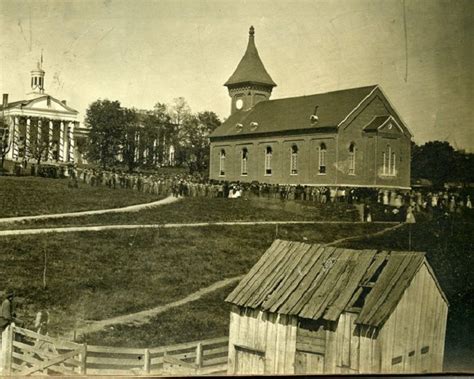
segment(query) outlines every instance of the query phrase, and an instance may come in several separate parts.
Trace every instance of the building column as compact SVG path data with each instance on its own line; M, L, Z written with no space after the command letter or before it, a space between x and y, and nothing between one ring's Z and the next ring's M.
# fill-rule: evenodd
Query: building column
M18 145L19 137L19 118L14 116L13 121L13 127L11 135L12 135L12 144L11 148L12 154L12 158L13 160L17 160L19 156L19 149Z
M68 123L64 123L64 134L63 139L64 143L63 152L63 161L65 162L69 162L69 121Z
M65 136L64 130L65 126L63 121L60 121L60 131L59 138L58 155L58 159L60 162L64 162L65 160L64 150L65 146L64 140Z
M42 137L42 120L38 119L37 122L37 127L36 146L35 159L38 160L38 157L41 154L42 156L42 146L43 142ZM39 158L43 158L41 157L39 157Z
M68 127L68 153L68 161L73 163L75 159L74 158L74 150L75 146L74 142L74 122L69 122Z
M30 156L31 135L31 119L29 118L27 118L26 122L25 141L25 149L24 151L25 159L29 160Z
M50 120L48 124L48 150L47 159L51 161L53 160L53 121Z

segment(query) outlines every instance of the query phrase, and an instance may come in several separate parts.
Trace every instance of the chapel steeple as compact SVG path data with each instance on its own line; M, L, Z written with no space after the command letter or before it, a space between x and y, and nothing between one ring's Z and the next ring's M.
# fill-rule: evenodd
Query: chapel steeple
M259 56L255 43L255 30L252 25L249 30L249 38L247 48L244 55L233 74L224 85L228 88L229 94L231 98L231 114L237 111L249 109L259 102L270 98L272 90L276 85L266 70Z

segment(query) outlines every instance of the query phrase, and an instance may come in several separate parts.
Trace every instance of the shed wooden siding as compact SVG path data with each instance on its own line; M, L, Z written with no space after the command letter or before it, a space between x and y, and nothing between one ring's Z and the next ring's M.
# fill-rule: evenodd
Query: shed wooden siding
M441 372L443 368L444 344L447 318L448 306L440 292L429 268L425 262L421 267L402 297L398 305L382 328L379 337L382 352L381 361L381 372L419 373L424 372ZM429 351L422 354L422 349L428 347Z
M227 298L234 307L231 315L229 367L235 367L233 345L239 345L265 353L264 372L268 374L292 373L293 366L297 373L303 373L305 366L318 371L309 373L341 374L360 373L405 373L438 372L442 370L448 302L422 252L394 252L363 250L352 250L295 242L276 240ZM241 369L253 368L244 364ZM323 329L315 327L322 324ZM231 372L241 374L249 372Z
M356 325L355 321L357 317L357 313L349 312L343 312L340 317L333 327L327 330L326 339L326 351L324 371L325 374L347 374L370 373L376 373L380 372L380 347L377 342L377 329L372 327Z
M296 317L274 314L248 308L239 309L238 307L234 306L231 311L230 318L228 374L294 374L294 369L296 345L297 321ZM252 372L252 370L259 371L255 362L251 361L252 357L249 356L249 361L239 366L240 370L236 367L236 346L263 353L264 355L264 372Z

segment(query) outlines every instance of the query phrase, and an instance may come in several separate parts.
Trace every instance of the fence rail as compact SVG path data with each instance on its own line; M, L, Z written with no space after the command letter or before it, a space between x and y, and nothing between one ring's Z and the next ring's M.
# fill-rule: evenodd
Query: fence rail
M42 335L29 330L10 325L2 334L2 346L0 358L1 374L6 375L12 374L25 376L37 373L47 374L76 375L81 374L102 375L178 374L195 374L200 375L225 374L227 370L228 338L224 337L165 346L147 349L99 346L75 343Z

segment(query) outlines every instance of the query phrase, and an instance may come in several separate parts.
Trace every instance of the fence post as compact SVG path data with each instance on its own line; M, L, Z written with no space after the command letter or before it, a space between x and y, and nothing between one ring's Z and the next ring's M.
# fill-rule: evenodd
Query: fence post
M0 356L1 362L1 372L2 376L11 375L12 358L13 346L13 338L14 334L13 331L14 327L14 323L12 323L3 331L2 335L1 358Z
M87 373L87 343L84 343L82 346L82 352L80 355L81 366L80 367L80 374L82 375L86 375Z
M199 342L196 347L196 360L195 362L198 368L200 368L202 367L203 355L203 347L201 342Z
M150 353L149 349L145 349L144 352L144 372L148 374L149 372L150 374L150 368L151 362Z

